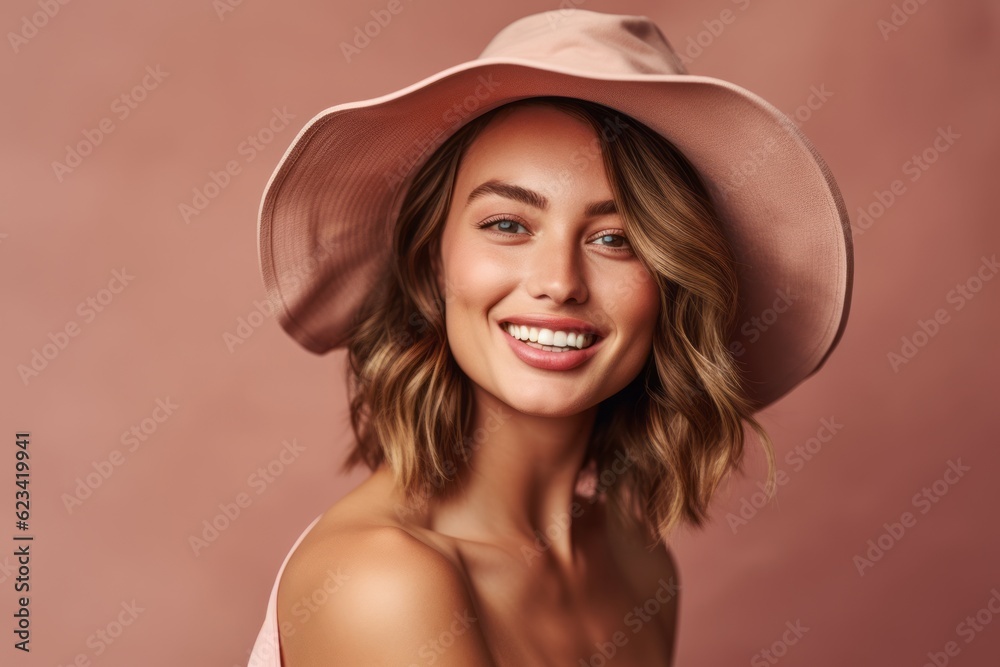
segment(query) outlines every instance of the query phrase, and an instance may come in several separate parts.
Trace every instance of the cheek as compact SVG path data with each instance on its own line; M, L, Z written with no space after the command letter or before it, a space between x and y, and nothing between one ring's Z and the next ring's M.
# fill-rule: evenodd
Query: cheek
M618 319L620 325L628 326L635 336L651 338L658 321L660 294L656 282L640 267L636 266L634 269L626 272L615 280L609 299L612 304L612 317Z
M449 348L457 365L472 382L479 386L490 386L494 376L490 363L494 357L490 347L497 340L496 333L491 331L491 317L497 317L493 309L510 291L511 271L497 262L496 258L490 258L470 248L460 248L456 246L452 255L446 259L445 271L448 293L445 304L445 324Z
M455 326L482 325L491 308L510 291L513 274L511 268L490 254L477 251L475 244L468 244L463 247L455 246L445 260L444 283L445 281L446 318Z
M628 375L636 374L646 362L652 350L653 342L659 323L660 295L658 286L644 271L631 275L624 292L618 295L619 308L618 317L620 326L628 327L629 348L625 353L625 361L623 366L628 368Z

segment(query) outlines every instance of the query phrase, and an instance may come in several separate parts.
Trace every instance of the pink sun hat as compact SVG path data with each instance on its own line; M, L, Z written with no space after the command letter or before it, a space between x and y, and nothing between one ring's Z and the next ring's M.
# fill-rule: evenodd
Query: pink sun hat
M777 400L821 367L841 338L848 318L853 280L853 248L848 214L834 177L814 146L791 119L754 93L722 79L688 74L680 59L656 25L648 17L608 14L578 9L559 9L523 17L503 28L477 58L455 65L402 89L377 98L335 105L317 114L300 130L269 179L260 205L258 231L260 269L267 294L285 331L308 350L320 355L345 345L355 317L390 260L391 234L404 195L414 174L439 145L471 119L506 103L536 96L561 96L593 101L624 113L655 130L681 150L701 176L722 219L738 263L740 313L729 346L743 372L758 410Z

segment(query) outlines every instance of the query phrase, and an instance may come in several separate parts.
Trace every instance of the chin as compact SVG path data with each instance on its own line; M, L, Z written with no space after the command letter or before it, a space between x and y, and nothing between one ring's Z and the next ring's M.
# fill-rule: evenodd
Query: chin
M513 410L526 415L537 417L559 418L570 417L584 412L596 405L600 401L575 398L558 398L553 395L553 390L542 391L540 387L538 392L522 392L512 395L508 393L502 393L496 398Z

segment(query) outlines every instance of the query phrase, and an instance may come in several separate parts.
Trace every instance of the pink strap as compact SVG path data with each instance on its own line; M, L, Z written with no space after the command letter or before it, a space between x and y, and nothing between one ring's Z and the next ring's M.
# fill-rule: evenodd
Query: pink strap
M263 624L260 630L249 658L248 667L282 667L280 652L280 641L276 605L279 581L289 559L306 535L319 520L322 515L315 518L297 538L280 566L271 591Z

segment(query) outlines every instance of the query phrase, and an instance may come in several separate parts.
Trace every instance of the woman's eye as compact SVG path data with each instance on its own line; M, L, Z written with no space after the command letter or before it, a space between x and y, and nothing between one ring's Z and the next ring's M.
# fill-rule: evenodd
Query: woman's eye
M492 227L501 232L515 234L518 227L524 227L522 224L514 220L507 218L499 218L485 221L479 225L482 228L488 228Z
M509 217L490 218L477 224L480 229L487 229L494 233L505 235L526 235L517 231L519 227L527 233L527 228L521 223ZM596 244L606 247L610 250L617 252L629 253L633 252L626 236L622 234L608 232L592 239Z
M629 247L628 240L624 235L611 233L605 233L594 240L600 242L599 245L604 245L613 249L625 249Z

